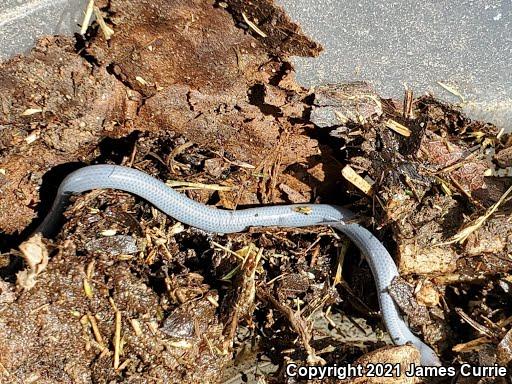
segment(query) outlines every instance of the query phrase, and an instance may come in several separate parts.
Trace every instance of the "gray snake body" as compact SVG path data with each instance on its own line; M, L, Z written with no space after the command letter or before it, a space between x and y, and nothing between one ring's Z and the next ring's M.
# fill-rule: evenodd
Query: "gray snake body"
M317 204L286 205L252 208L233 211L213 208L196 202L173 190L164 183L140 171L130 168L112 165L95 165L82 168L68 175L61 184L51 210L36 230L46 236L53 232L66 205L69 195L95 189L111 188L125 191L143 198L168 215L179 221L205 231L219 233L233 233L243 231L250 227L276 226L281 227L301 227L319 225L329 225L348 236L362 252L370 267L375 280L383 321L394 343L400 345L411 343L420 350L422 365L441 365L440 360L432 349L413 334L400 315L397 307L387 289L398 273L395 263L386 249L373 234L358 224L345 224L346 220L354 215L351 211L333 205Z

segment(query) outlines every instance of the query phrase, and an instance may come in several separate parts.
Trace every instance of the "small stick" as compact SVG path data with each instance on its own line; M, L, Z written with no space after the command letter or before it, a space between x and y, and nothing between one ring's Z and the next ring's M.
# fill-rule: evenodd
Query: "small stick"
M485 336L483 336L465 343L458 344L453 347L452 346L452 351L455 352L468 352L477 348L481 345L491 343L492 341L489 337Z
M101 334L97 324L96 319L91 313L87 313L87 317L91 325L96 342L99 344L102 349L105 348L105 345Z
M10 376L10 372L0 363L0 367L2 370L3 374L6 374L4 375L9 377Z
M96 6L94 6L93 9L94 12L98 23L103 33L106 40L110 40L110 39L114 34L114 30L107 25L104 19L100 9Z
M457 242L461 243L465 242L470 235L475 231L481 227L488 218L494 214L494 213L505 200L512 191L512 186L507 189L507 190L500 198L497 202L487 209L484 215L481 216L474 220L471 224L466 226L455 235L445 244L451 244Z
M340 283L343 279L342 273L342 269L345 257L346 254L350 245L350 241L345 239L342 243L341 247L339 248L337 262L337 268L333 283L333 287Z
M119 368L120 358L121 336L121 313L120 311L116 311L115 316L115 325L114 346L114 364L113 368L117 370Z
M111 305L114 311L117 312L118 310L117 306L114 301L112 297L109 297L109 302Z
M455 312L468 324L476 330L482 334L490 338L495 339L496 339L496 336L491 330L484 326L474 320L469 316L460 308L455 308Z
M117 370L120 371L124 370L129 364L132 361L129 358L127 359L119 366Z

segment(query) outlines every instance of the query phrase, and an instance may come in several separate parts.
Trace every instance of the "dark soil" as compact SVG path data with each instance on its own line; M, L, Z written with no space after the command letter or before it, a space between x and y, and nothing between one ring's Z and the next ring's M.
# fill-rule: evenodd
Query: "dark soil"
M68 173L84 164L109 163L134 167L163 180L177 180L202 184L183 193L200 202L226 209L266 204L320 202L345 205L360 213L356 219L374 232L396 258L401 274L391 292L417 332L438 351L445 364L512 365L511 203L507 193L512 184L510 178L498 176L500 168L511 166L512 138L491 125L466 119L456 108L427 97L412 100L410 111L399 101L381 99L367 84L325 85L309 92L296 84L289 55L316 55L322 50L268 0L247 2L112 0L100 5L115 34L107 41L95 23L84 38L46 37L28 54L0 63L0 339L0 381L5 383L174 382L222 382L242 371L242 378L261 364L271 367L265 379L283 383L282 368L286 361L344 363L391 357L398 362L418 358L405 349L389 348L366 354L390 343L383 339L342 342L337 337L350 322L359 324L363 317L376 333L381 326L372 275L356 249L329 228L285 229L253 229L246 233L225 236L206 233L181 225L138 198L119 191L95 191L75 197L57 237L26 245L50 255L33 263L24 246L18 249L47 211L60 181ZM366 194L341 175L348 165L373 186ZM345 325L331 320L325 328L314 325L330 316L345 315ZM389 128L391 119L407 128L408 137ZM257 24L264 37L245 22L243 15Z

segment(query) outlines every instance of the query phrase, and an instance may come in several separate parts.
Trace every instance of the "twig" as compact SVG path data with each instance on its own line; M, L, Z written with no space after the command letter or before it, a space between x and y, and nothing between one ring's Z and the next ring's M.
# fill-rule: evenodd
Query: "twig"
M488 344L492 342L492 340L486 336L483 336L465 343L458 344L453 347L452 346L452 351L457 353L464 352L468 352L473 350L477 348L481 345Z
M95 15L98 23L103 33L106 40L110 40L110 39L114 34L114 30L107 25L100 10L97 6L94 6L93 9Z
M105 348L104 340L103 339L100 331L97 324L96 319L91 313L87 313L87 317L91 326L96 342L98 343L102 350Z
M340 283L343 279L342 274L342 269L346 253L347 253L350 243L348 239L343 241L342 245L339 249L337 261L337 268L335 278L334 276L333 286L335 286Z
M225 251L231 254L237 258L241 260L244 260L244 257L240 255L234 251L214 241L211 242L213 246Z
M121 313L120 311L116 311L115 316L115 325L114 346L114 364L113 366L116 371L119 367L120 358L121 338Z
M176 173L175 166L179 164L175 159L176 156L184 151L188 148L194 145L194 143L190 141L183 144L179 145L172 150L167 159L167 165L170 169L172 173Z
M496 336L491 330L475 321L460 308L455 308L456 313L467 323L476 330L480 333L489 337L496 340Z
M312 338L311 329L311 324L303 317L299 311L295 311L288 306L282 304L267 292L263 289L258 287L257 292L257 296L263 300L269 302L287 318L295 332L300 336L303 345L308 355L308 364L325 364L325 360L317 355L315 349L311 346L310 342Z

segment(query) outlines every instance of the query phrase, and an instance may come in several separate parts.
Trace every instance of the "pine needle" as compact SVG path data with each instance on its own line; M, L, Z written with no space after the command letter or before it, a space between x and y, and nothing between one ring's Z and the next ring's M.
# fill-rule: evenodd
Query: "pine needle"
M463 95L456 89L453 87L449 85L438 81L437 83L443 88L447 91L460 98L463 103L465 103L465 99Z
M259 35L265 38L267 37L267 34L260 29L259 29L257 25L250 21L243 11L242 13L242 16L246 24Z

